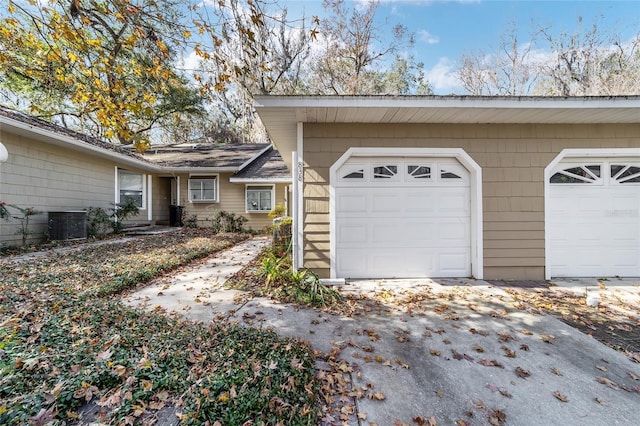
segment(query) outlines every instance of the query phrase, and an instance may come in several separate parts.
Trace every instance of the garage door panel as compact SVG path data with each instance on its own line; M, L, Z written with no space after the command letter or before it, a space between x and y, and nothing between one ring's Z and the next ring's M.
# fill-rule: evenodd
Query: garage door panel
M470 192L468 176L464 175L465 171L456 169L463 179L440 181L437 173L432 173L429 180L401 174L413 169L399 166L393 180L361 178L360 184L351 180L344 188L340 182L335 186L336 254L336 276L349 278L452 276L467 276L471 274L470 237ZM400 164L401 160L390 158L369 163L393 165ZM367 164L359 160L358 167L364 170L363 176L367 176ZM425 160L435 171L438 167L433 163Z
M361 223L343 222L338 226L337 241L339 244L350 245L357 245L366 244L368 239L367 237L368 233L366 224Z
M365 213L369 211L368 201L368 197L364 194L358 193L350 190L346 190L341 192L338 196L336 200L336 204L340 212L345 213Z
M619 184L610 174L610 168L606 159L601 159L602 176L590 183L576 184L548 183L548 207L547 238L549 242L549 253L550 276L640 276L640 219L639 214L640 186ZM568 167L561 163L558 168Z

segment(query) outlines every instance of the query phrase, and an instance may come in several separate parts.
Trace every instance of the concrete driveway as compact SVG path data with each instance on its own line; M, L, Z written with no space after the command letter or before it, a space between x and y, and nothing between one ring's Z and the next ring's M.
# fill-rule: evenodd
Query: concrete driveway
M514 298L501 289L479 280L441 280L353 281L341 290L357 308L351 315L334 315L310 309L303 309L261 298L248 298L246 294L222 288L220 277L214 282L206 278L207 273L236 262L238 268L265 243L252 240L235 247L236 252L224 253L173 279L167 278L127 297L128 303L174 310L194 320L205 321L224 317L256 327L272 328L282 335L305 340L326 359L317 363L319 381L333 384L334 392L325 396L333 399L332 410L324 413L322 424L400 425L405 424L471 425L500 424L525 425L622 425L637 424L640 405L640 365L551 316L531 313L514 307Z

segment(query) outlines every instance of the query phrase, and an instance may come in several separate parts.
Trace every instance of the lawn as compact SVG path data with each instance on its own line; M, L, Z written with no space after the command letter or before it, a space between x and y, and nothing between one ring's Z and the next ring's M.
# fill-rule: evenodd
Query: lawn
M47 424L53 421L71 423L88 410L97 413L97 421L118 424L152 423L170 409L171 416L178 415L183 424L244 424L317 424L317 387L314 377L314 357L309 349L295 341L280 338L273 332L248 328L229 323L196 324L159 312L146 312L129 308L120 302L119 294L170 271L229 246L245 237L237 234L215 235L200 229L156 236L146 236L127 243L112 244L21 262L8 261L0 264L0 424Z

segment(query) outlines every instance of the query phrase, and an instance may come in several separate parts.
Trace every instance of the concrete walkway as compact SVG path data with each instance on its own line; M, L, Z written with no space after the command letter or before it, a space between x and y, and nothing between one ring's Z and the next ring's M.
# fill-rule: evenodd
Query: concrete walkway
M125 301L132 305L177 312L195 321L210 321L222 317L234 319L249 326L272 329L282 335L308 341L312 348L323 353L333 352L344 364L344 375L351 384L351 396L339 398L348 425L426 424L433 417L437 424L502 425L624 425L637 423L640 404L640 367L622 354L550 316L534 314L514 308L514 298L502 289L480 280L366 280L349 282L340 290L364 300L368 310L352 316L334 315L259 298L250 299L246 293L223 288L224 281L253 257L268 243L268 239L252 239L238 245L194 267L158 281L126 297ZM323 417L322 424L341 424L340 412ZM593 287L593 281L555 282L580 289L585 285ZM632 282L624 288L637 289ZM599 291L608 291L596 283ZM610 284L610 292L618 288Z
M224 288L224 284L230 276L237 272L258 255L263 248L267 246L270 241L268 237L255 237L219 253L194 267L188 267L176 274L153 281L147 286L133 293L126 296L123 300L126 304L151 309L162 308L169 312L176 312L194 321L209 322L221 315L228 315L238 309L246 293L236 290Z

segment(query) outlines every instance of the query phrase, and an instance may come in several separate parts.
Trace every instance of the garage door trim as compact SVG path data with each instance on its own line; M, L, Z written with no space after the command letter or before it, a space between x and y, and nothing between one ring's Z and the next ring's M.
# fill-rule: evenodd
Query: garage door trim
M479 279L483 279L483 254L482 231L482 169L462 148L358 148L350 148L330 167L330 257L331 279L338 279L336 263L336 230L337 226L336 217L336 205L335 201L336 189L335 184L338 180L337 172L351 157L416 157L453 158L459 161L470 173L471 219L471 271L473 276Z
M564 149L551 161L544 171L544 191L545 207L544 211L545 231L545 279L549 281L552 277L551 264L552 260L550 255L551 251L551 236L547 224L551 223L551 218L550 203L547 201L550 200L550 181L553 174L557 171L560 162L581 161L587 159L616 158L625 157L640 157L640 149L636 148L603 148L601 149Z

